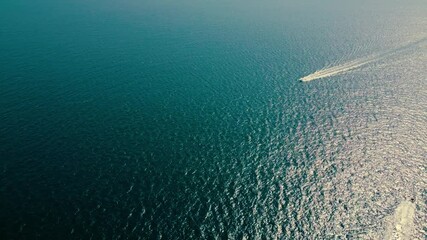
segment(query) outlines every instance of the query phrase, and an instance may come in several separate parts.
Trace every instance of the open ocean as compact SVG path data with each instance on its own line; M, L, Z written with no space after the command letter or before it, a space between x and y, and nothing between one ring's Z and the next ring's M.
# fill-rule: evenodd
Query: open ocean
M427 239L427 0L385 1L218 0L2 0L0 4L0 239L357 239Z

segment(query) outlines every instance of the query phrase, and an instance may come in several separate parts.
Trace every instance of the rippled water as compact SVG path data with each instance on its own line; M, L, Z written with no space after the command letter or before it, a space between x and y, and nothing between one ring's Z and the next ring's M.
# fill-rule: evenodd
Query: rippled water
M427 170L427 67L427 3L423 1L343 3L329 0L318 3L270 0L263 2L234 0L230 1L153 1L149 0L101 1L5 0L0 5L0 239L211 239L426 239ZM297 80L326 67L341 66L351 61L398 49L421 39L419 43L349 71L308 82Z

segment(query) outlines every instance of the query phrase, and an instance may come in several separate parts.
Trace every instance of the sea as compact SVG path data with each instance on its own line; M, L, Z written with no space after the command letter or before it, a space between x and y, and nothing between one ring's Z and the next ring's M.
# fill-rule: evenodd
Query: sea
M427 239L427 0L351 0L347 1L331 0L179 0L1 0L0 5L0 239L340 239Z

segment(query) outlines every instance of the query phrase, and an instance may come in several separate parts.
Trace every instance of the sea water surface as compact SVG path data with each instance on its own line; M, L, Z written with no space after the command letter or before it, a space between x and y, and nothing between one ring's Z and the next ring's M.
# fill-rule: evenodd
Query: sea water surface
M201 0L122 0L39 0L3 0L0 4L0 239L425 239L427 230L427 104L427 2L422 0L394 1ZM324 74L304 83L298 80L320 72Z

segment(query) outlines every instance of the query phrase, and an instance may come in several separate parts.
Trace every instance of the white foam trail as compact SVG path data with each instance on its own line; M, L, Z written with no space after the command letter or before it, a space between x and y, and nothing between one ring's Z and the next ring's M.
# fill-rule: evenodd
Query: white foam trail
M396 209L388 230L387 233L386 239L391 240L410 240L414 229L415 207L415 203L408 201L402 201Z
M356 60L343 64L317 71L302 78L300 80L305 82L337 75L351 70L355 69L372 62L378 60L377 56L361 59Z
M367 57L354 60L346 63L331 67L326 68L315 72L304 77L300 78L301 81L306 82L314 80L333 76L341 74L361 67L372 62L380 60L390 55L407 49L412 46L422 43L427 39L423 37L421 40L411 43L399 48L386 52L379 54L374 55Z

